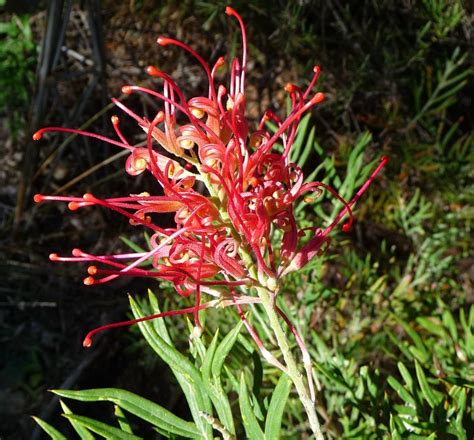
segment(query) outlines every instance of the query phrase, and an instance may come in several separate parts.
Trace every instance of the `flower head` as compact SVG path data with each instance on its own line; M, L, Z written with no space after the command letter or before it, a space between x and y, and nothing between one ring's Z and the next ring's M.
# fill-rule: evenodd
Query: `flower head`
M347 232L352 222L351 208L388 160L384 157L368 180L350 201L345 201L331 188L321 182L305 182L302 169L289 158L302 115L324 100L324 94L313 90L320 72L319 66L315 66L308 87L302 89L291 82L284 87L292 104L287 118L280 120L272 111L267 111L255 127L245 117L245 82L247 67L247 45L245 28L241 18L231 7L226 7L226 14L237 19L242 32L242 56L230 61L230 76L227 86L216 80L217 71L226 63L222 57L211 67L191 47L171 38L159 37L157 41L160 46L175 45L190 53L202 67L208 80L207 95L188 98L171 77L154 66L147 67L147 74L162 80L162 89L156 91L128 84L121 89L124 94L145 93L160 102L160 108L152 119L138 115L119 100L113 100L119 109L135 120L146 135L146 147L131 145L121 131L119 117L113 116L111 121L118 139L73 129L58 127L43 128L32 136L37 141L47 131L69 132L91 137L129 151L125 171L133 177L148 171L159 183L163 194L132 194L117 198L102 198L89 193L79 197L35 195L35 202L50 200L67 202L70 210L100 206L110 209L128 218L131 224L151 230L150 248L147 252L105 255L93 255L75 248L69 258L50 254L50 260L89 262L88 275L84 280L85 285L103 284L121 276L132 276L158 278L171 281L180 296L195 295L195 307L167 314L194 312L196 324L199 328L198 311L213 303L201 303L202 293L224 300L231 298L236 305L253 301L251 297L238 296L242 286L259 286L274 291L277 281L285 275L302 267L322 250L330 232L348 215L348 221L341 227ZM312 237L301 245L301 238L306 231L299 228L294 212L295 203L309 195L316 197L326 190L342 202L343 209L326 229L311 228ZM175 228L164 228L155 222L156 214L174 212ZM277 127L273 133L267 129L266 121L272 121ZM90 334L84 344L91 345ZM206 190L198 190L198 181ZM274 235L282 238L275 244Z

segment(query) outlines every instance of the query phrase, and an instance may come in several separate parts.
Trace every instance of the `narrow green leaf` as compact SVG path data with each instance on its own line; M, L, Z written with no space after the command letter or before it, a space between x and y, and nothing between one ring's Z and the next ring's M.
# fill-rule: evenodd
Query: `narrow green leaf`
M199 438L200 433L192 422L185 421L159 405L133 393L124 390L111 388L105 388L101 389L96 389L76 391L66 390L53 390L54 393L62 397L82 401L96 402L97 401L108 401L152 424L175 434L195 438Z
M246 434L246 438L250 440L265 440L264 434L259 424L252 408L248 391L247 386L245 382L244 373L242 373L241 376L240 383L239 404L243 423Z
M220 378L225 359L234 345L238 337L244 321L240 321L223 339L217 346L217 333L210 345L202 367L203 375L212 394L212 399L219 418L229 432L234 434L235 430L231 407L227 395L223 390Z
M301 168L304 166L309 156L314 149L315 137L315 128L314 125L311 129L307 139L305 145L304 149L298 160L298 164Z
M78 415L68 414L64 414L64 418L65 417L72 422L73 421L79 424L93 432L107 439L126 440L141 440L142 438L129 433L125 432L118 428L113 426L108 425L104 423L88 417Z
M410 393L413 393L414 387L414 382L413 378L407 368L402 362L398 362L397 365L401 375L405 382Z
M67 440L67 438L60 432L55 428L46 422L41 419L37 417L34 416L32 417L39 426L54 440Z
M212 375L216 377L220 376L225 359L232 349L237 339L241 329L243 325L243 321L241 320L224 338L217 348L215 352L212 364Z
M407 323L395 315L393 315L397 322L402 326L404 330L413 341L416 347L416 354L423 359L418 359L423 363L428 361L430 357L428 352L421 338L415 330Z
M386 329L385 331L387 335L388 335L390 339L400 350L408 359L412 360L413 356L409 349L407 347L408 344L395 335L390 329Z
M445 310L442 316L443 324L447 327L454 342L457 343L458 341L458 336L457 327L454 319L453 316L449 310Z
M352 391L352 387L347 383L339 369L333 365L327 366L329 367L324 366L318 361L315 365L317 369L318 369L326 376L331 380L337 383L347 390Z
M212 438L212 429L200 416L201 412L212 414L212 409L211 400L204 385L200 371L182 354L173 346L166 329L163 320L153 320L139 323L138 326L148 343L158 355L172 370L186 397L194 422L201 432L203 438ZM136 302L130 297L130 302L133 315L137 318L145 316L145 314ZM167 337L169 342L162 338L156 329L162 329L164 333L162 337ZM157 302L155 305L150 301L152 305L158 307ZM156 323L153 321L162 321Z
M474 381L470 381L470 380L455 376L449 376L443 379L443 380L451 384L456 385L461 387L474 389Z
M302 151L304 141L306 137L307 130L310 117L310 114L307 114L301 119L296 137L293 143L292 149L290 151L290 162L297 162L301 155L301 149Z
M458 433L458 440L467 440L466 432L463 425L463 418L465 414L467 399L467 390L461 389L456 403L457 409L457 415L453 423Z
M158 319L152 321L154 329L159 336L166 342L170 345L173 345L172 341L167 328L166 324L166 320L162 319ZM150 307L150 311L153 315L161 312L156 295L148 288L148 299Z
M217 329L215 334L208 348L201 367L201 371L204 378L210 380L211 374L211 368L213 361L215 352L217 347L219 336L219 329Z
M426 329L426 330L435 335L443 338L447 336L445 330L441 324L437 319L425 317L420 317L416 319L417 323Z
M403 386L399 381L392 376L389 376L387 380L387 381L391 387L395 390L401 399L410 404L415 405L416 403L414 399L410 394Z
M153 326L149 321L137 323L140 329L149 343L162 360L168 364L172 369L189 376L194 380L199 381L199 373L195 366L182 354L172 345L168 343L156 332ZM140 318L146 316L136 301L131 297L129 298L132 311L135 318Z
M129 423L125 415L122 410L118 405L114 405L114 414L117 419L118 422L121 429L125 432L132 433L133 435L133 432Z
M418 361L415 360L415 365L417 378L423 395L425 399L432 408L434 408L438 405L440 401L437 397L435 393L431 388L428 382L424 372Z
M138 253L146 252L146 249L143 248L124 236L119 236L120 240L129 247L129 248Z
M426 363L428 359L426 356L426 352L419 350L417 347L413 346L409 346L409 348L408 348L413 357L421 363L424 364Z
M286 374L282 374L276 386L271 399L265 422L265 439L276 439L280 438L281 422L284 411L291 389L292 383Z
M82 425L71 419L70 418L70 423L81 439L86 440L94 440L94 436L84 427ZM60 400L60 404L62 409L63 409L64 413L68 415L73 414L72 412L62 400Z
M226 393L224 391L220 379L220 375L216 376L212 374L212 365L214 361L214 357L218 345L219 331L217 330L210 345L209 346L206 353L201 370L205 384L219 418L225 429L232 434L235 434L235 428L230 403Z

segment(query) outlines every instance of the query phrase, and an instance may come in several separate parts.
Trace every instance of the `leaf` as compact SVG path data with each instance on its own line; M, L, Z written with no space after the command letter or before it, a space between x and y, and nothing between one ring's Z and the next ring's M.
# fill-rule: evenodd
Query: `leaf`
M133 432L129 423L120 407L116 404L114 407L114 414L116 417L120 427L123 431L130 433L134 433Z
M141 440L142 438L129 433L125 432L120 429L116 427L111 426L104 423L88 417L78 415L68 414L64 414L64 418L65 417L72 422L73 421L79 424L93 432L107 439L126 440Z
M69 420L74 429L82 440L94 440L94 436L84 427L80 424L73 420ZM72 412L62 400L60 400L60 404L62 409L63 409L64 413L68 415L73 414Z
M34 416L32 417L39 426L54 440L67 440L67 438L60 432L55 428L46 422L41 419L37 417Z
M119 239L131 249L136 252L139 253L147 252L146 249L143 248L124 236L120 236ZM143 262L146 263L147 263L147 261Z
M387 381L392 388L396 391L400 398L404 400L406 402L413 405L417 405L414 399L410 394L403 386L399 381L392 376L389 376L387 380Z
M195 381L200 381L200 376L198 370L193 364L170 343L164 340L155 330L152 323L145 321L137 324L148 342L151 346L164 362L165 362L173 369L184 375L188 376ZM129 299L133 315L136 319L146 316L136 301L131 296Z
M429 360L430 356L421 338L415 330L407 323L401 319L397 315L393 315L396 321L402 326L404 330L407 334L413 341L417 350L410 350L412 353L420 362L425 363Z
M240 383L239 404L243 423L246 434L246 438L250 440L265 440L264 434L255 416L250 400L246 383L245 384L244 372L241 375Z
M462 387L474 389L474 381L462 378L463 377L450 376L449 377L445 377L443 380L451 384L456 385Z
M215 352L217 347L219 336L219 329L217 329L215 334L208 348L201 367L201 371L204 378L210 380L211 374L211 369L214 357Z
M437 319L425 317L420 317L416 319L416 322L423 327L428 331L433 334L442 338L445 338L447 335L444 328L443 327Z
M227 395L224 391L220 380L220 376L211 375L212 365L218 342L219 330L217 330L213 339L207 350L201 369L204 381L213 404L217 412L219 418L227 431L235 435L235 428L232 415L232 411L230 405Z
M454 342L455 343L459 342L458 341L458 334L456 324L452 314L451 314L449 310L445 310L442 316L443 324L447 327Z
M265 424L265 439L276 439L280 438L281 422L285 407L291 390L292 382L286 374L282 374L278 382L272 395L267 414Z
M442 398L435 390L432 390L429 384L422 368L417 360L415 360L415 365L417 378L423 395L430 406L434 408L441 402Z
M413 393L414 387L414 382L413 378L407 368L402 362L398 362L397 365L401 375L403 378L406 384L409 391L409 392Z
M112 388L103 388L78 391L64 390L53 390L53 393L62 397L86 402L109 401L123 409L152 424L175 434L199 439L200 433L192 422L185 421L159 405L133 393L124 390Z
M212 428L204 421L200 415L201 412L212 414L212 408L211 401L203 382L202 377L198 369L183 355L173 346L170 339L163 320L152 320L138 323L139 328L148 343L158 355L172 370L186 397L188 403L195 423L201 432L201 435L205 438L212 438ZM130 301L132 312L135 318L139 318L146 315L135 301L130 297ZM150 302L154 307L153 313L159 312L158 304L153 294L149 291ZM162 329L163 333L158 333L157 329Z
M223 339L218 346L218 333L217 331L206 353L201 370L206 384L211 392L211 397L219 418L229 432L235 434L235 429L232 412L228 398L222 387L220 378L225 359L234 345L238 337L244 321L240 321Z
M232 349L237 339L241 329L243 325L242 319L224 338L217 348L213 359L212 366L212 372L213 376L219 377L220 376L225 359Z
M323 374L331 380L337 383L347 390L352 391L351 387L346 381L343 376L341 372L336 366L332 365L328 366L329 367L324 366L318 361L315 365Z
M373 402L377 398L379 390L379 388L370 375L368 366L362 366L360 369L360 376L364 379L366 387ZM378 371L376 371L376 375L378 376Z

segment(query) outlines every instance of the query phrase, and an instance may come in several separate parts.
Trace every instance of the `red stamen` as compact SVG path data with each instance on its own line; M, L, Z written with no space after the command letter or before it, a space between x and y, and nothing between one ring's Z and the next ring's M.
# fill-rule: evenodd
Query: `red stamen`
M88 276L90 277L87 277L83 280L83 284L87 286L89 286L95 284L95 280L92 276Z
M151 65L146 68L146 70L147 74L151 76L158 76L160 75L160 71L154 66Z
M242 60L240 80L240 88L235 91L236 92L244 93L244 89L245 77L247 62L247 43L246 30L243 21L241 17L231 6L226 6L225 13L229 16L234 16L238 21L241 29L242 39Z
M195 51L191 48L185 44L177 40L161 36L157 39L157 43L162 46L166 46L170 44L180 47L189 53L201 64L205 71L209 81L209 87L210 95L214 101L216 99L214 84L212 76L211 71L208 65L200 55Z
M70 133L76 135L81 135L94 138L101 141L127 149L131 149L130 145L124 144L126 143L116 141L105 136L76 129L67 128L61 127L46 127L41 129L36 132L34 136L35 140L40 139L43 133L53 131L63 132Z
M149 316L131 320L114 323L102 326L93 330L87 334L83 342L83 346L86 348L92 347L92 339L94 335L100 332L110 329L119 327L128 326L142 322L165 317L170 316L193 313L197 307L191 307L179 310L173 310L156 314ZM207 303L199 306L199 310L205 309L215 304L211 303Z

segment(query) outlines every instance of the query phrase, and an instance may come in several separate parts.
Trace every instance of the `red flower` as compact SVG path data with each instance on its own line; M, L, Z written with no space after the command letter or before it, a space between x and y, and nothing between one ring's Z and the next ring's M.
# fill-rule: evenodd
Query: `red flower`
M205 293L237 305L257 301L240 293L247 291L241 287L264 286L275 293L275 287L283 276L302 267L320 252L332 229L348 214L349 219L342 229L349 230L352 219L351 208L387 162L385 156L369 179L349 202L344 201L335 191L321 182L305 183L302 169L288 160L302 115L324 99L323 92L312 93L320 71L315 66L309 86L303 90L291 83L285 87L291 101L291 110L282 122L273 112L266 112L257 128L253 129L246 119L244 89L247 66L247 48L245 28L240 17L230 6L225 12L238 20L242 33L242 57L233 59L230 64L230 82L228 88L216 81L216 73L225 63L220 57L212 68L191 48L178 41L163 37L158 38L158 45L177 45L191 54L202 66L209 82L208 95L187 99L171 77L152 66L147 68L148 75L163 79L163 88L160 93L143 87L127 85L122 88L123 93L146 93L162 103L162 108L152 120L139 116L118 100L113 100L118 107L135 120L147 135L147 148L137 147L130 144L119 128L119 117L113 116L112 121L118 140L74 129L56 127L42 128L32 137L38 141L46 131L63 131L91 137L131 151L124 167L129 175L136 176L146 171L152 174L163 189L163 195L138 194L117 198L100 198L89 193L81 197L35 196L35 202L51 200L68 202L71 210L98 205L115 211L128 218L131 224L144 226L152 231L151 248L148 252L96 256L74 249L71 257L50 256L51 260L91 262L84 283L90 285L105 283L121 276L134 276L159 278L171 281L181 296L195 295L195 307L159 315L194 312L197 327L199 327L198 311L215 303L201 303L201 294ZM312 237L303 246L299 238L306 232L299 229L294 213L295 202L309 193L317 196L324 190L330 191L345 207L326 229L314 228ZM154 223L153 214L174 211L176 228L164 228ZM274 243L271 236L275 230L282 230L282 243ZM270 119L278 126L273 135L265 126ZM196 189L196 180L205 185L207 196ZM111 326L106 326L88 334L84 345L90 345L92 333ZM178 123L177 114L188 121L184 124ZM279 153L274 148L277 143L284 148Z

